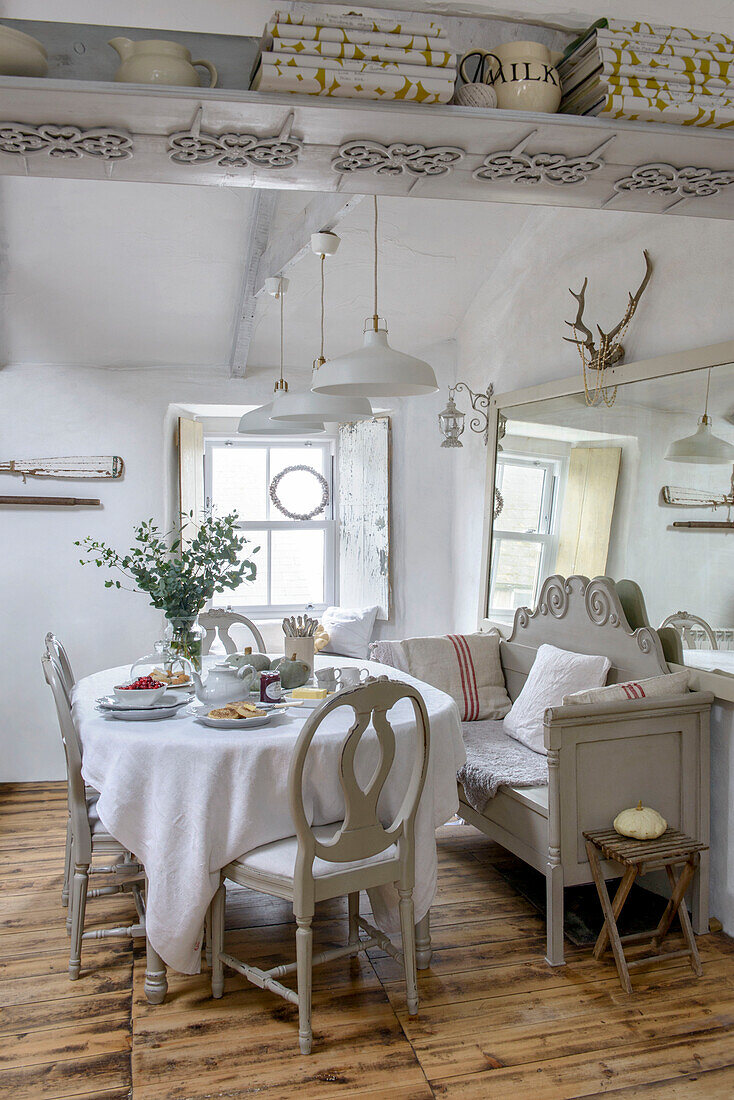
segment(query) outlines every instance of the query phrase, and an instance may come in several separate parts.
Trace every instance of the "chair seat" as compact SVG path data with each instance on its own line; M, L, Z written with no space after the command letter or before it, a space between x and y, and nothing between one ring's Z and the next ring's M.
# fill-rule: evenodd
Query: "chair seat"
M102 834L107 834L107 831L100 819L97 809L97 803L100 795L96 792L92 795L87 797L86 801L88 818L92 835L95 836Z
M228 878L238 882L238 875L254 875L286 881L293 879L298 843L297 836L292 836L256 848L242 855L225 867L223 873ZM397 846L391 844L386 850L373 857L348 863L334 863L315 857L313 864L313 876L318 879L343 872L369 867L398 858ZM341 827L343 822L336 822L312 828L316 839L322 842L329 842Z

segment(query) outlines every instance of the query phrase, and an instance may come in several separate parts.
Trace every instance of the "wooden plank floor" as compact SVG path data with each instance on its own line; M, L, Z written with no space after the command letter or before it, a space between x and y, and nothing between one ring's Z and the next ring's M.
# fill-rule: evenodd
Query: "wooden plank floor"
M611 962L594 962L590 949L569 948L567 967L553 970L543 963L543 922L533 908L509 886L496 869L511 857L466 826L446 826L440 833L439 893L432 915L435 952L431 970L420 977L421 1010L415 1020L407 1017L400 969L385 953L336 962L315 971L313 1056L297 1054L296 1008L228 973L223 1000L210 999L207 972L194 978L171 974L169 998L163 1006L150 1007L143 996L144 949L125 940L85 946L81 979L73 984L67 978L68 943L60 897L65 817L65 791L61 784L0 785L0 1099L45 1100L52 1098L184 1100L212 1097L322 1098L347 1096L412 1100L441 1096L455 1100L569 1100L573 1097L731 1098L734 1094L734 941L720 933L698 939L705 975L698 981L680 960L633 977L635 995L623 994ZM238 889L228 897L228 945L248 959L284 961L293 957L293 925L286 904ZM316 940L327 945L345 937L344 905L339 901L319 909ZM90 901L89 915L101 923L133 915L128 898Z

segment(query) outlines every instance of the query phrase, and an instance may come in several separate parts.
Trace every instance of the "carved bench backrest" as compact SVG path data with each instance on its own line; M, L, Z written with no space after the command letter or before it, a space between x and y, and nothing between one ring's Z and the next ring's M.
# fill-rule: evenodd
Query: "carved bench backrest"
M628 622L613 580L607 577L598 577L591 580L582 576L563 577L555 575L545 579L535 609L521 608L516 611L512 633L509 638L501 643L501 657L508 693L513 700L520 694L540 644L546 643L577 653L608 656L612 663L607 682L615 683L665 674L669 672L658 633L647 624L633 630Z

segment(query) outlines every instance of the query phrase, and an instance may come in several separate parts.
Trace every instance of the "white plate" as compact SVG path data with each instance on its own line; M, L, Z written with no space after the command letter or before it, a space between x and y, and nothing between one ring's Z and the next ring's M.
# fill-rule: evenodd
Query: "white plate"
M270 711L266 714L250 718L232 719L218 719L209 717L207 712L211 709L219 709L203 706L195 709L196 720L205 725L217 729L246 729L262 727L270 723L273 716L274 711Z
M169 718L175 716L178 712L180 708L180 703L162 708L160 706L135 710L131 708L108 709L103 712L109 714L112 718L124 721L152 721Z
M150 706L127 706L119 703L114 695L103 696L96 700L97 705L101 710L116 712L142 711L151 712L158 710L168 710L186 705L188 701L167 691L159 700Z

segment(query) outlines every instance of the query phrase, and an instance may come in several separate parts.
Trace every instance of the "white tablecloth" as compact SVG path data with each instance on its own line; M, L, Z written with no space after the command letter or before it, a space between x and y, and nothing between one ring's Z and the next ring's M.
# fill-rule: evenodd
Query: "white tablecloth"
M78 681L74 691L73 708L82 743L84 780L100 791L98 812L105 829L144 862L149 882L146 923L149 942L167 964L184 973L199 972L202 925L223 866L246 851L294 833L287 796L288 769L296 740L309 711L304 708L280 714L266 727L245 731L217 731L196 722L188 706L171 719L147 722L120 721L95 710L95 700L127 677L129 667L106 670ZM456 772L465 759L458 708L449 696L394 669L373 662L317 657L317 666L355 664L417 686L424 697L431 722L430 770L416 820L416 922L426 914L434 897L437 875L435 828L449 820L458 808ZM337 770L339 749L354 713L346 707L326 720L312 746L304 787L315 825L340 820L344 810ZM396 734L396 761L379 805L386 819L398 809L409 776L415 733L411 704L404 700L390 714ZM375 920L387 932L399 929L394 888L386 887L370 893ZM357 755L357 779L366 784L377 760L376 737L368 731Z

